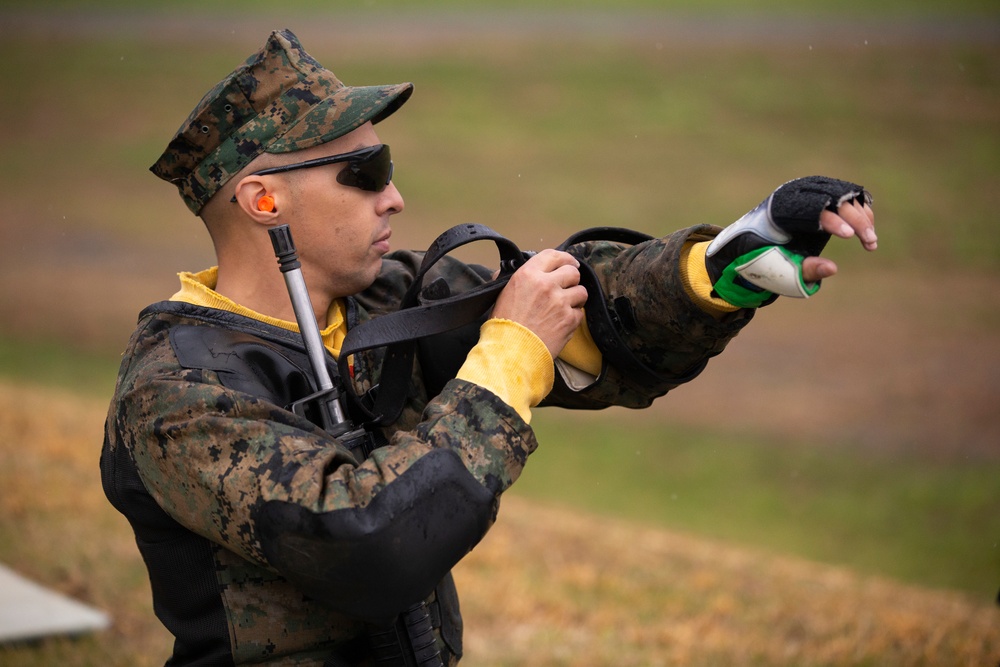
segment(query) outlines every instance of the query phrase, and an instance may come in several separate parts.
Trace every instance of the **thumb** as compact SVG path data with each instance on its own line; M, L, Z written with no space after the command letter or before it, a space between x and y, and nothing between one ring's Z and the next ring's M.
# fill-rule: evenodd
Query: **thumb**
M832 277L837 273L838 269L837 265L831 260L823 257L808 257L803 261L802 268L802 273L803 279L807 282L817 282L825 278Z

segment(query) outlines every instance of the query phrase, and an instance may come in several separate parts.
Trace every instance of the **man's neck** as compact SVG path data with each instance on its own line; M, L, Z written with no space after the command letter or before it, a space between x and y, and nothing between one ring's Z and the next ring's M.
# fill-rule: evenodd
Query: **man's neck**
M297 321L287 288L276 265L271 276L262 271L245 272L228 269L220 264L217 283L215 289L217 293L244 307L267 316L291 322ZM312 309L319 327L323 330L327 325L328 312L333 300L320 291L315 290L310 293Z

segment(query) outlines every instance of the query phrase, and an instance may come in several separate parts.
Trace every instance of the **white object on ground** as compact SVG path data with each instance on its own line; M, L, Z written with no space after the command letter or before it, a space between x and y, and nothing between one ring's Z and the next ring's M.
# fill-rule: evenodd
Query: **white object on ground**
M109 617L102 612L26 579L5 566L0 565L0 643L5 642L31 640L53 635L73 635L106 629L110 623Z

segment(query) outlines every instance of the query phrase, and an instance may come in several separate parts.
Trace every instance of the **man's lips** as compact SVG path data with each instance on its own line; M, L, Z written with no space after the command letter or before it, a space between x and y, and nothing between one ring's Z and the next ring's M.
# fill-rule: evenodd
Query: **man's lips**
M373 245L376 249L380 251L384 254L390 250L390 243L391 231L387 231L386 233L376 239Z

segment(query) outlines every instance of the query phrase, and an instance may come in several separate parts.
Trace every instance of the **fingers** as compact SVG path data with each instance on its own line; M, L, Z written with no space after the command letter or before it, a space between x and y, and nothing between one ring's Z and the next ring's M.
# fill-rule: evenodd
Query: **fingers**
M588 292L580 283L579 261L569 253L552 250L551 252L557 256L552 260L557 266L551 272L558 285L562 288L561 296L572 309L581 309L585 304L588 297ZM583 317L581 313L578 318Z
M845 239L857 236L863 247L869 251L877 250L877 236L874 229L874 212L867 202L862 204L852 200L841 205L836 213L828 210L823 211L820 218L820 224L823 230L831 234ZM802 265L802 275L804 280L809 283L831 277L837 273L837 265L829 259L820 257L806 257Z
M532 268L539 270L561 290L551 296L558 299L572 308L582 308L587 299L587 291L580 283L579 261L568 253L551 249L547 249L539 253L528 262L537 260L537 266Z
M553 281L560 287L564 289L570 288L579 284L580 280L580 274L577 266L567 265L562 265L553 270L548 273Z
M579 261L568 253L551 249L546 249L531 257L520 270L527 272L537 271L542 274L548 274L546 280L550 279L560 288L567 289L578 285L580 280L579 267Z
M569 253L552 249L544 249L533 256L526 262L524 266L531 266L536 269L546 272L550 272L564 266L569 266L575 268L579 268L579 261Z
M874 229L874 212L868 204L860 204L852 200L841 205L836 213L825 209L820 216L820 226L824 231L841 238L849 238L856 235L866 250L872 251L877 248L877 236Z

